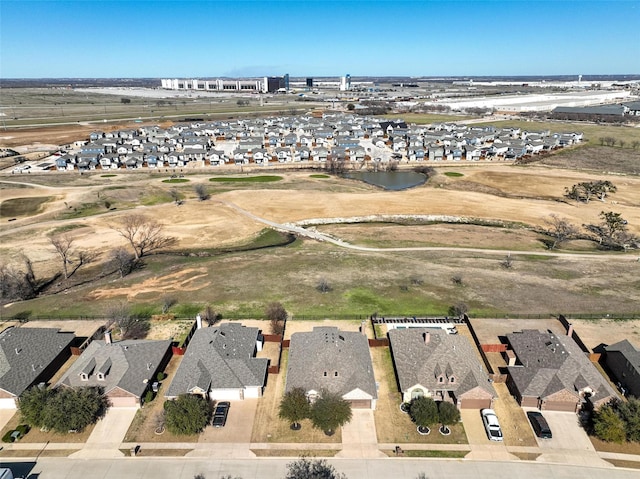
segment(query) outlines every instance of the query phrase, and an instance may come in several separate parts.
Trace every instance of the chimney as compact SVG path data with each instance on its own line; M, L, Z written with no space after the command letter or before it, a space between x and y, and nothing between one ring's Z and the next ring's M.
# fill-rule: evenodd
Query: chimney
M202 319L199 313L198 315L197 313L196 317L196 321L197 329L201 329L202 327Z
M425 332L424 335L424 343L427 344L430 342L430 332Z
M105 344L112 344L112 342L111 331L106 331L104 334L104 338Z
M567 332L567 336L572 337L573 333L573 325L572 323L568 323Z

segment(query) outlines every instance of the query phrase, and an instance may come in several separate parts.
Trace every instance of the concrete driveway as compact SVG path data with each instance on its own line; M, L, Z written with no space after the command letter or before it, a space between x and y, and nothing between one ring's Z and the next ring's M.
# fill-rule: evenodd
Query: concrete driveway
M611 464L601 459L595 450L585 430L581 427L577 414L569 412L547 411L541 412L549 424L553 437L549 439L536 438L541 454L536 460L540 462L547 462L571 464L581 463L588 466L597 467L611 467ZM536 409L526 408L526 410L538 410Z
M536 437L536 440L543 453L548 451L565 449L569 450L591 451L595 450L584 429L580 426L578 416L574 413L568 412L546 411L541 412L549 424L553 437L550 439L543 439ZM538 411L537 409L525 408L525 412L530 411Z
M352 409L352 418L350 422L342 427L342 450L335 456L345 458L386 457L378 448L376 431L373 410L365 409Z
M17 412L17 409L0 409L0 430L2 430Z
M105 417L99 420L87 441L84 448L70 456L75 458L118 457L122 457L123 455L119 448L124 439L126 433L138 409L139 408L126 408L122 407L116 408L113 407L108 409Z
M204 432L200 436L198 442L203 443L209 442L216 443L250 443L253 425L259 399L247 399L240 401L231 401L226 423L224 427L217 428L210 425L206 427Z
M491 460L495 461L506 460L513 460L517 459L507 451L506 445L502 442L492 441L488 439L481 416L480 410L474 409L461 409L461 418L464 426L471 452L464 458L475 460Z

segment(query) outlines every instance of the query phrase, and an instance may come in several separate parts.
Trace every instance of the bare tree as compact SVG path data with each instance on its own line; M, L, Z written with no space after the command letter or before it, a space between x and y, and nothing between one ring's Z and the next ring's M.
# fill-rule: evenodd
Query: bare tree
M545 233L553 238L553 242L549 246L550 249L554 249L564 242L574 237L578 234L578 227L570 223L568 219L562 218L552 213L545 222L548 227Z
M454 285L458 286L462 286L463 284L463 277L459 274L455 274L451 279Z
M124 248L120 247L112 251L110 255L112 263L120 274L120 277L123 278L132 272L135 268L136 264L136 260L135 256Z
M108 306L105 313L109 321L109 327L114 326L118 331L121 339L135 339L144 338L150 329L150 325L148 320L132 315L129 306L123 302L112 304Z
M466 313L468 313L469 309L468 305L463 302L459 302L454 305L453 305L449 308L448 313L450 316L454 316L462 319Z
M180 205L181 203L181 196L179 192L176 187L174 187L169 190L169 195L176 205Z
M23 255L24 264L24 268L20 268L4 264L0 264L0 302L5 303L16 300L24 300L34 298L38 292L38 286L30 259Z
M273 302L268 304L265 310L265 314L266 318L270 321L271 329L272 334L282 334L284 331L284 327L288 314L286 310L282 304L278 302Z
M316 286L316 288L319 292L324 293L331 292L332 288L330 284L326 279L327 278L321 278L318 282Z
M162 314L166 314L172 306L174 306L178 302L176 298L171 296L164 296L162 299Z
M194 186L194 190L200 201L203 201L208 199L209 198L209 194L205 185L203 184L197 184Z
M134 213L125 217L120 225L111 227L120 233L129 243L133 249L136 261L145 255L173 245L177 242L176 238L164 235L164 226L160 223L156 221L139 214Z
M72 252L72 248L73 240L69 235L59 235L57 236L51 236L49 239L51 244L55 249L56 253L60 256L62 263L62 267L63 271L64 279L68 279L69 275L68 270L68 264L71 264L70 256Z
M501 266L506 269L511 269L513 265L513 260L510 253L509 252L501 262Z
M216 323L222 319L222 314L214 310L211 306L207 306L204 311L200 313L201 318L205 320L208 326L212 326Z

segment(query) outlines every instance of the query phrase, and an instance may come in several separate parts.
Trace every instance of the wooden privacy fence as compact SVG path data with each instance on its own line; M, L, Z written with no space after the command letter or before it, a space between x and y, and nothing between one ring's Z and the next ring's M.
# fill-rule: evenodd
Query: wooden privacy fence
M507 344L480 344L481 348L483 352L504 352L507 350L508 346Z

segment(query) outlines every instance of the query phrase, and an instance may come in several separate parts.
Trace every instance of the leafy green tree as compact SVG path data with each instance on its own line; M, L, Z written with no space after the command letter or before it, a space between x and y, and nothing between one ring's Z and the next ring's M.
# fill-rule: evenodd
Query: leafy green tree
M607 442L623 443L626 437L625 432L625 424L615 409L614 405L607 404L601 407L600 410L596 411L593 418L594 434L600 439Z
M460 412L457 407L453 404L448 402L443 401L438 404L438 411L439 421L443 428L446 428L450 425L454 424L460 420Z
M40 428L45 427L45 406L54 393L52 389L37 387L32 387L24 392L20 397L19 405L19 409L22 417L22 421L28 424L32 427Z
M620 213L616 213L611 211L607 212L602 211L599 216L602 220L601 228L602 232L602 239L607 242L618 243L626 236L627 222L621 215Z
M47 391L36 387L24 393L21 398L20 409L25 422L33 427L45 428L61 433L66 433L70 430L76 430L81 431L104 415L108 407L108 399L104 396L102 388L92 387L85 387L76 389L64 388ZM39 404L40 414L35 411Z
M108 406L108 401L102 392L101 388L87 387L76 389L58 389L45 407L45 426L49 429L62 433L72 430L81 431L89 425L96 422L99 418L103 416Z
M439 418L437 405L433 399L422 396L412 399L412 400L409 406L409 414L418 427L427 428L437 423Z
M211 415L211 409L207 401L203 398L199 396L188 394L180 396L174 400L166 401L164 405L165 415L165 425L170 432L177 435L190 435L200 433L206 426L209 422Z
M595 193L601 201L604 201L608 193L615 193L618 188L609 181L605 180L599 180L594 183L594 187Z
M347 476L342 473L338 473L333 466L328 463L325 459L314 459L314 460L304 457L303 457L287 465L287 473L284 479L347 479Z
M352 417L351 404L347 401L343 399L338 395L323 391L321 395L312 406L310 417L314 426L319 429L323 430L326 434L331 435L339 427L349 422Z
M280 418L291 422L291 428L296 430L300 428L299 421L309 417L311 408L304 391L302 388L295 388L284 395L279 407L279 416Z
M633 397L629 397L627 402L619 402L617 405L618 412L624 424L627 441L640 442L640 399Z

